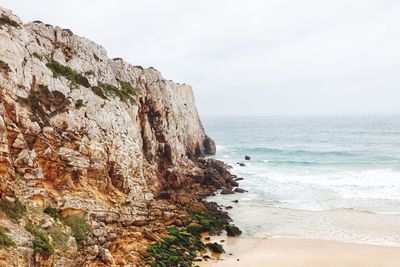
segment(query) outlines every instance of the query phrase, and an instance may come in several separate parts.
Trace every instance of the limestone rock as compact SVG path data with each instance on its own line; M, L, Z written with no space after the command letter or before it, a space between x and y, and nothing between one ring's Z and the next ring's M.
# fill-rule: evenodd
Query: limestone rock
M32 222L48 231L58 224L42 213L46 207L55 207L60 218L73 216L81 218L92 226L92 232L78 250L71 228L66 230L68 237L65 251L58 248L52 264L56 266L97 266L99 259L109 267L121 261L134 265L143 263L128 261L128 254L132 261L140 261L140 253L145 253L149 239L158 240L159 236L152 231L159 225L188 223L188 215L179 214L179 208L171 203L187 206L201 212L205 207L197 200L227 185L225 180L232 180L221 163L201 159L208 154L215 154L216 149L214 141L206 135L196 109L193 89L188 85L180 84L167 80L156 69L134 66L121 59L110 59L103 47L85 38L74 35L71 30L55 27L38 21L24 23L8 9L0 7L0 196L20 200L34 211L21 220L20 225ZM17 247L1 255L10 261L0 262L1 266L34 266L31 235L21 226L8 220L0 222L9 228Z

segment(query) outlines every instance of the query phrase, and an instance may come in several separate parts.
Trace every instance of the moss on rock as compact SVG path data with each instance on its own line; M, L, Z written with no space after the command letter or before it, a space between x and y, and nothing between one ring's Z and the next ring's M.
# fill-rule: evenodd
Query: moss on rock
M211 251L217 253L224 253L225 251L221 245L215 242L213 243L208 243L205 245L209 248L210 248Z
M187 267L192 266L192 261L196 258L198 250L204 250L205 246L198 236L193 235L187 232L181 230L175 227L171 227L167 229L168 234L159 242L149 247L147 251L148 254L146 259L147 263L151 266L157 267L172 266L178 266Z
M242 232L239 228L234 225L227 225L225 228L226 231L228 236L238 236L242 234Z

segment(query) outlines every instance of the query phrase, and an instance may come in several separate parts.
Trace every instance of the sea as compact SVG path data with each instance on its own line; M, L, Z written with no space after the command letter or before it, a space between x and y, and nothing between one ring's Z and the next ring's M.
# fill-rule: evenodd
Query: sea
M249 192L230 195L217 195L208 199L225 206L233 206L228 211L233 219L234 224L241 228L245 237L265 238L278 237L304 238L342 241L369 244L400 246L400 116L359 116L291 117L256 116L252 117L206 117L201 120L208 135L215 140L217 147L215 158L222 160L231 166L231 172L244 180L240 181L240 187ZM252 160L245 160L246 154ZM238 165L243 162L245 166Z

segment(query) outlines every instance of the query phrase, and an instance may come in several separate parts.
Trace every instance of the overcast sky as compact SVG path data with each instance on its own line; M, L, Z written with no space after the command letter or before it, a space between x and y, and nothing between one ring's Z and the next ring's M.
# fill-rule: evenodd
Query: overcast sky
M25 21L38 20L71 29L75 34L88 37L106 48L110 57L121 57L135 65L152 66L160 70L165 78L192 85L196 95L197 105L201 115L296 115L400 113L400 1L394 0L256 0L252 1L216 0L140 0L35 0L0 0L1 5L11 9Z

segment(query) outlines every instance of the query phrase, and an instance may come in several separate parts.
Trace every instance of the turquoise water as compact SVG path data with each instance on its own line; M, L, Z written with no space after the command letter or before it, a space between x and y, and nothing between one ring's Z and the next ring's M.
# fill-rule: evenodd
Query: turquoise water
M207 132L217 143L217 158L226 162L232 166L232 172L245 180L241 181L241 187L249 191L248 193L213 197L214 200L222 204L235 206L230 212L236 223L245 230L245 234L258 237L283 236L329 239L365 243L400 245L400 117L394 116L380 117L324 117L303 118L277 117L226 117L204 118L203 123ZM252 156L250 161L243 160L245 155ZM243 162L247 166L239 167L236 162ZM239 204L231 203L235 199L239 199Z

